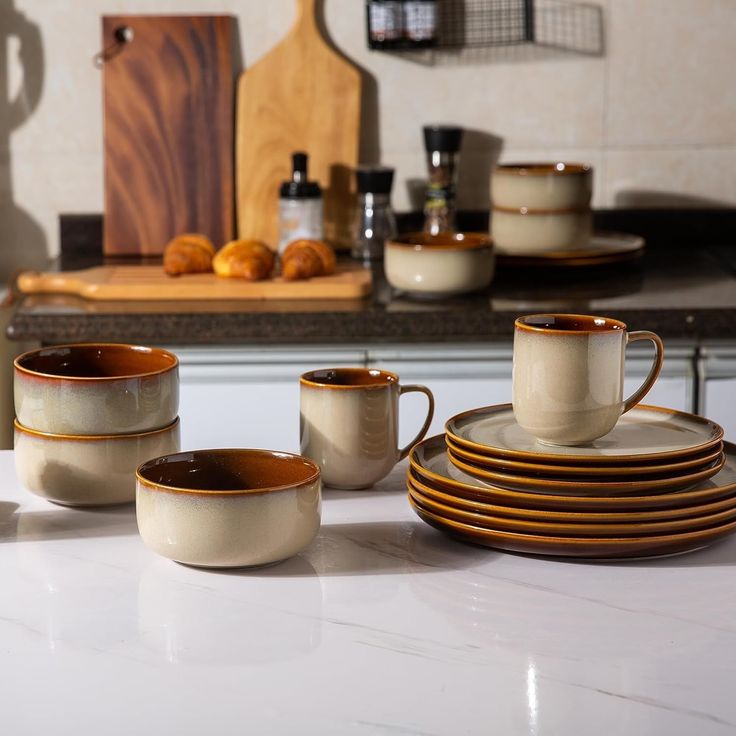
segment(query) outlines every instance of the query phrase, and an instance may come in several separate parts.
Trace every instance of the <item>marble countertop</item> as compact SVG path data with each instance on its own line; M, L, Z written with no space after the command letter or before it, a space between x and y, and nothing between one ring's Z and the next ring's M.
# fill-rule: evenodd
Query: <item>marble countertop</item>
M546 311L603 314L624 320L634 328L653 330L666 339L701 341L736 339L736 263L731 246L649 247L640 262L586 269L501 269L487 291L450 300L420 301L393 291L385 281L379 266L374 272L374 292L370 299L350 301L262 301L104 302L59 295L30 295L20 299L7 332L10 339L55 342L106 340L164 344L344 344L511 341L514 318L520 314Z
M403 464L375 489L362 492L325 491L321 533L308 551L282 564L255 571L211 572L185 567L153 555L138 537L133 509L75 510L55 506L21 490L14 475L12 451L0 452L0 694L3 733L22 734L219 734L489 734L724 735L736 732L736 699L732 696L736 655L736 537L690 555L626 563L584 563L520 556L458 543L422 523L410 510L403 491Z

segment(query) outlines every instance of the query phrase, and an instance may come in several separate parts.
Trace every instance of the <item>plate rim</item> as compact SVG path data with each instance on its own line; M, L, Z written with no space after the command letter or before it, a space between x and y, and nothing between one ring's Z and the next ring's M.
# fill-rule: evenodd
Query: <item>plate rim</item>
M614 257L618 258L627 256L632 257L643 250L646 246L646 241L644 237L637 234L611 230L596 230L591 235L586 248L574 250L562 250L520 254L514 254L498 252L497 257L504 260L508 259L509 263L514 263L524 260L547 263L574 261L595 261L600 258L607 258ZM596 239L604 239L624 241L617 249L597 250L590 244Z
M459 437L449 426L472 415L492 410L496 413L509 412L513 415L513 407L511 403L504 403L475 408L461 412L449 418L444 425L445 433L457 443L474 451L491 448L497 456L531 460L535 458L553 458L562 465L579 462L593 464L601 464L605 462L612 464L622 464L633 461L638 462L687 457L705 451L723 439L724 431L720 425L712 420L688 412L640 403L631 410L642 409L681 417L705 426L713 426L716 430L716 436L701 444L683 450L627 455L570 455L542 454L519 450L492 447Z

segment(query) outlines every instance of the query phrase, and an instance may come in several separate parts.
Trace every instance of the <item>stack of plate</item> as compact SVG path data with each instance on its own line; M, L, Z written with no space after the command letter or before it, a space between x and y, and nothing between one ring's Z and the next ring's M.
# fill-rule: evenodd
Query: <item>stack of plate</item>
M723 429L715 423L692 414L650 406L638 406L623 416L611 433L586 447L553 447L540 444L516 424L510 403L469 411L451 418L446 425L446 435L437 435L417 445L411 454L407 481L411 506L424 521L463 540L511 551L580 557L619 558L659 555L695 550L736 530L736 446L722 441Z

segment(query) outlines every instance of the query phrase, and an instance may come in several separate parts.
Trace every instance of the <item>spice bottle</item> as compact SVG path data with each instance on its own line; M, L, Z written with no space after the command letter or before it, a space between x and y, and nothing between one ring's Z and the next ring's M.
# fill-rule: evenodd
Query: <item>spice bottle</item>
M403 0L403 22L404 36L410 48L427 48L436 45L437 37L437 0Z
M423 127L429 177L424 208L425 220L424 231L433 234L453 230L455 223L455 193L457 181L457 167L463 131L461 127L432 125Z
M283 182L280 188L279 205L279 240L278 249L280 253L293 240L302 238L319 240L323 238L323 204L321 188L317 182L309 181L307 175L308 155L302 152L297 152L292 155L292 179Z
M397 231L395 218L390 203L390 196L395 169L387 167L359 167L356 172L358 195L358 203L355 214L353 226L354 237L352 251L352 257L364 261L382 260L385 241L396 236Z
M373 49L387 49L394 48L402 44L403 38L403 9L401 0L366 0L366 12L368 35L368 46Z

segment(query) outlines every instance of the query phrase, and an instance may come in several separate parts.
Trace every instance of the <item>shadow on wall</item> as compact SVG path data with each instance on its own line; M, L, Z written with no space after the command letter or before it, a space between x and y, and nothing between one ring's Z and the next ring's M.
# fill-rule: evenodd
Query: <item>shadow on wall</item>
M655 190L642 190L632 189L617 192L614 200L616 208L666 208L699 209L724 208L731 207L732 204L726 201L675 192L671 192Z
M20 127L32 115L40 100L44 76L44 56L40 28L14 7L14 0L0 0L0 283L5 284L13 273L19 268L37 268L44 265L48 259L45 233L37 221L14 201L12 181L10 151L10 139L12 132ZM11 58L19 67L19 83L11 88L11 74L8 62Z

